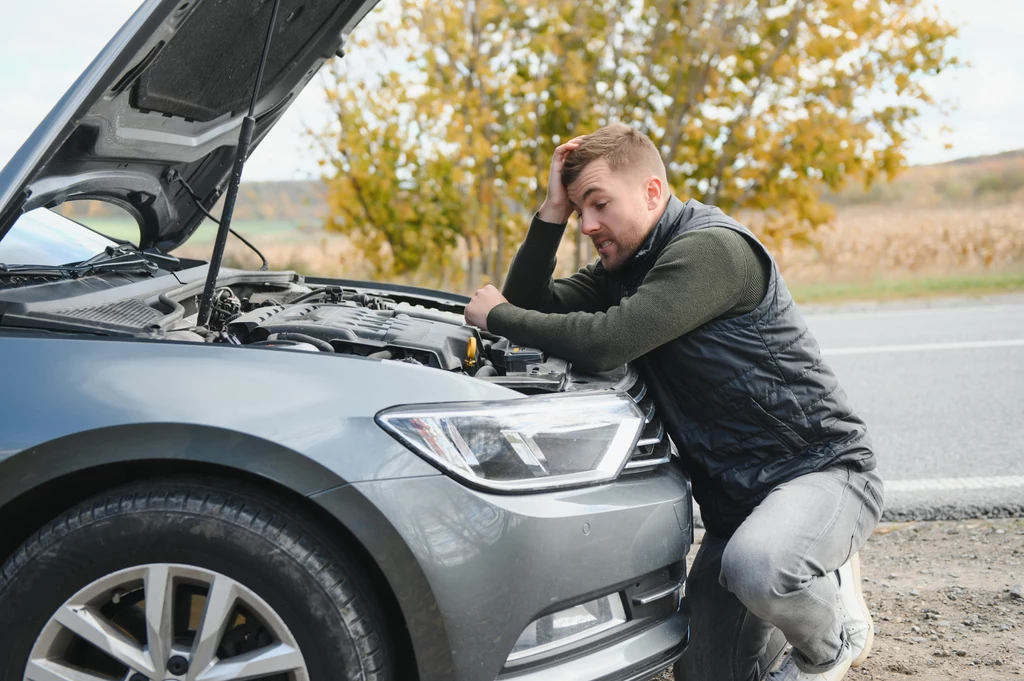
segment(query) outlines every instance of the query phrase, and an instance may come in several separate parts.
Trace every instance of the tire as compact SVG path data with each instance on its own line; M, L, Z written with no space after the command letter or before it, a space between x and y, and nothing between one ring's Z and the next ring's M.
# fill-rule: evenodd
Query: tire
M58 517L32 536L0 569L0 677L6 681L62 678L46 665L83 666L98 678L144 679L186 678L180 664L220 665L211 676L221 679L252 677L254 655L276 660L259 678L269 681L391 681L393 673L383 612L358 570L309 520L258 490L198 478L135 484L97 496ZM207 676L190 667L188 679ZM115 626L105 628L97 618Z

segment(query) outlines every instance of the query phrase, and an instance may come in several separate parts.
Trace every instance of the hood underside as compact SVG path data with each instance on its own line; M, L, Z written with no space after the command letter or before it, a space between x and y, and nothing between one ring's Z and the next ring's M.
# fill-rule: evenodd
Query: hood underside
M140 247L169 251L184 242L200 224L204 215L174 176L183 177L209 209L226 189L240 127L249 105L273 7L273 0L146 0L52 110L0 174L0 239L22 212L40 207L51 207L70 200L97 199L117 204L133 215L140 225ZM325 61L340 51L351 30L370 11L377 0L281 0L255 112L254 148Z

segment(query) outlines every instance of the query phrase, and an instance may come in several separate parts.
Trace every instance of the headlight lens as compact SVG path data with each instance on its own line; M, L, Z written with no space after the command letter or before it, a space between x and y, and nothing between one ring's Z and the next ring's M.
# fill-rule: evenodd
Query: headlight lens
M616 393L579 396L536 397L497 403L462 403L391 409L377 415L380 425L412 449L467 482L498 491L529 491L610 481L617 477L628 458L644 423L642 414L628 396Z

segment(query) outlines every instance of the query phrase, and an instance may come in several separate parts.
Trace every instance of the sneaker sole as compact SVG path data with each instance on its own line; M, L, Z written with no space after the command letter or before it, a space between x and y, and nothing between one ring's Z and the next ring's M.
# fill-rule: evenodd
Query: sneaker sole
M862 584L858 552L853 554L850 560L852 577L856 586L855 591L860 606L867 619L868 625L868 631L864 648L856 658L851 662L851 667L859 667L865 662L869 655L873 644L874 632L874 625L867 604L864 599L861 586Z

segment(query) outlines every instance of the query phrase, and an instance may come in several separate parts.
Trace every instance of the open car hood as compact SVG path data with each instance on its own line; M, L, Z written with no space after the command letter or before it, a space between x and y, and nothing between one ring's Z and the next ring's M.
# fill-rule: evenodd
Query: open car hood
M140 226L140 247L169 251L189 239L204 217L181 183L172 180L176 173L186 180L208 209L226 190L243 117L247 114L274 0L145 0L50 112L0 173L0 240L22 212L78 199L100 199L119 205L135 217ZM251 150L258 144L324 62L337 53L356 24L371 10L378 0L281 0L255 113L256 123Z

